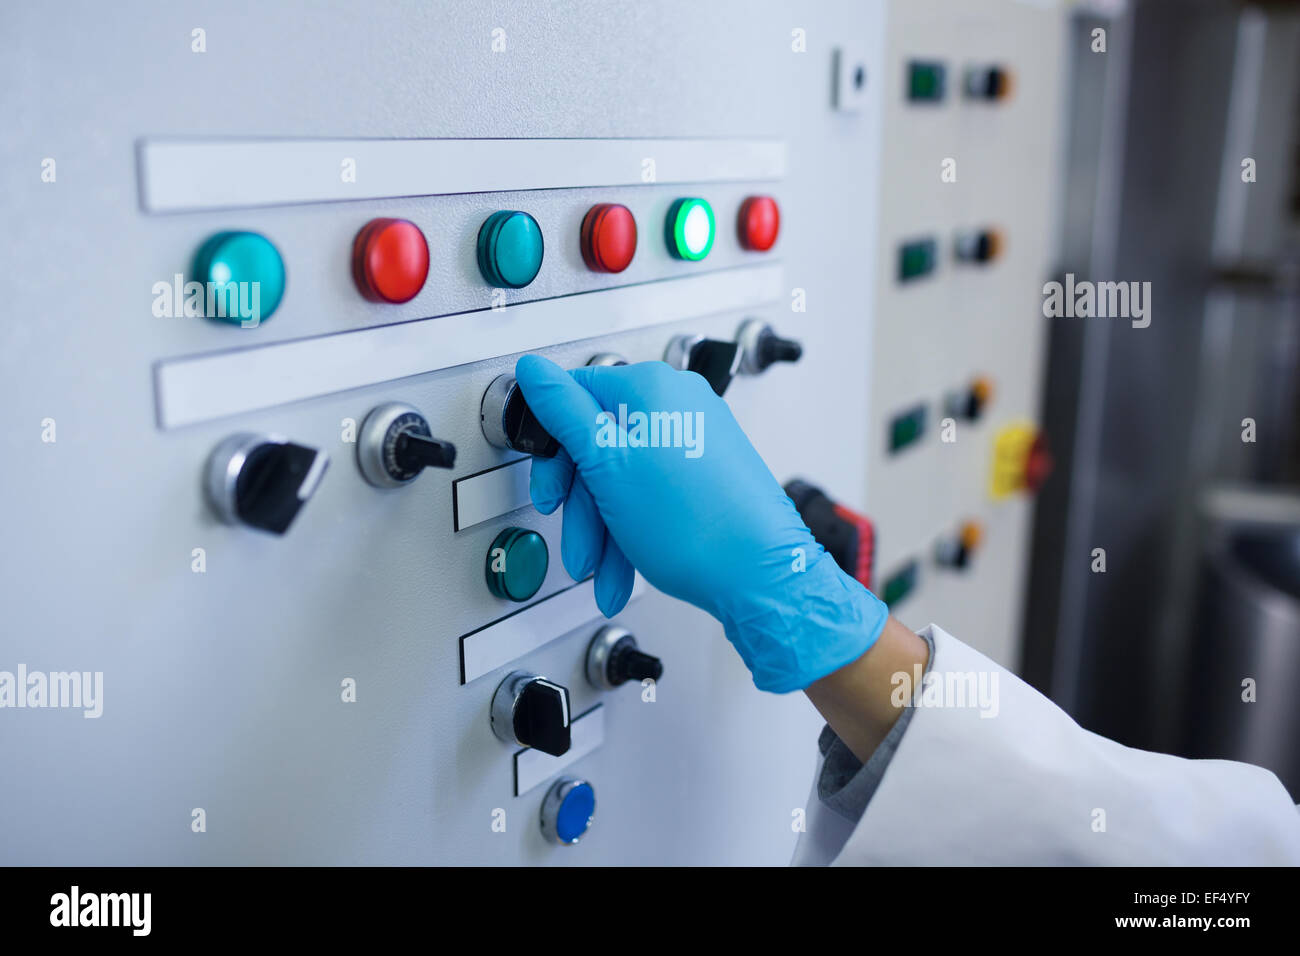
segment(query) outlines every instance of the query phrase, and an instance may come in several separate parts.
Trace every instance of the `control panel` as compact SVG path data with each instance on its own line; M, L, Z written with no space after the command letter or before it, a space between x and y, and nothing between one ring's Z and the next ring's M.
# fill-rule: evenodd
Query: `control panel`
M9 277L0 371L5 391L3 495L12 505L0 567L7 612L1 669L102 674L101 712L33 706L5 714L0 756L25 777L0 800L7 860L51 864L785 864L798 837L822 722L803 695L760 694L714 620L637 579L629 607L609 621L560 561L562 514L540 515L527 496L530 462L560 447L534 417L512 375L521 354L541 354L566 367L660 361L701 374L724 399L834 558L920 626L926 613L1008 657L1013 574L1022 553L1039 344L1027 279L1043 267L1052 194L1039 151L1054 112L1057 13L1029 5L829 2L821 5L665 2L630 20L582 2L494 7L459 0L322 11L297 3L245 10L176 3L147 15L100 7L3 15L23 41L0 93L14 126L3 172L14 225L0 241ZM938 443L947 419L958 421L958 459ZM940 162L957 157L958 186L940 183ZM989 494L999 446L1007 495Z

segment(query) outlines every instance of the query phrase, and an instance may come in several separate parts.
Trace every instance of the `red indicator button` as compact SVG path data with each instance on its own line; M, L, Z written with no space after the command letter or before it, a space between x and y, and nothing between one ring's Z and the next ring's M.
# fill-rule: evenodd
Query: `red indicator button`
M779 230L780 217L777 203L769 196L752 196L746 198L741 205L738 217L738 235L741 245L746 249L754 251L768 251L775 243Z
M580 241L582 257L592 271L615 273L624 271L633 259L637 242L637 231L634 216L627 207L617 204L598 204L590 209L585 216L581 226Z
M353 274L358 288L366 299L377 302L404 303L415 297L424 286L429 266L429 253L424 235L416 225L405 220L378 217L365 225L355 237L353 253Z

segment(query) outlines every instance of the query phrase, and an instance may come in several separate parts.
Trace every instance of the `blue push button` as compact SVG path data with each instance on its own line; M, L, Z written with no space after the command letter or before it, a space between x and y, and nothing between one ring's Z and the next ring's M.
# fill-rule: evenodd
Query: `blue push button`
M564 845L575 845L589 828L594 817L595 805L594 788L587 781L565 776L555 782L544 797L541 810L541 827L543 834L548 841Z
M540 270L544 254L544 243L541 229L536 220L526 212L502 210L490 215L480 228L477 244L477 257L480 270L486 281L494 287L523 288L533 281Z

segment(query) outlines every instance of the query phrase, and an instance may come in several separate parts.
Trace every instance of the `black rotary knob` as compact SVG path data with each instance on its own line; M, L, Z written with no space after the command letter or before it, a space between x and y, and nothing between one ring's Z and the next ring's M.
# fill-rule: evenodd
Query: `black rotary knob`
M776 362L797 362L802 356L802 346L798 341L781 337L768 324L756 319L748 319L740 328L736 339L742 350L741 371L747 374L760 374Z
M732 379L739 369L741 350L738 343L706 338L700 335L679 335L670 340L664 359L666 363L676 368L694 372L704 377L719 397L724 394Z
M328 455L321 450L291 442L282 437L249 433L229 436L214 449L208 460L206 482L208 497L221 520L228 524L242 524L277 534L285 533L303 506L313 495L328 465Z
M496 447L544 458L555 457L560 447L558 441L545 430L529 408L514 377L506 374L495 378L484 394L481 404L481 427L488 442Z
M600 689L611 689L629 681L660 680L664 669L661 659L639 650L635 637L628 631L620 627L609 625L600 629L590 643L587 654L586 671L589 682Z
M615 652L611 659L608 670L613 683L621 684L633 679L638 682L646 679L657 680L661 678L663 671L662 662L656 657L632 648L625 648Z
M571 743L571 723L569 693L567 688L534 674L517 671L507 676L494 694L491 711L491 720L494 733L505 742L533 748L553 756L561 756L569 750Z
M434 438L428 422L418 410L404 403L390 402L376 407L367 416L362 425L357 444L358 465L367 481L379 487L397 487L413 481L425 467L454 468L456 453L454 444Z

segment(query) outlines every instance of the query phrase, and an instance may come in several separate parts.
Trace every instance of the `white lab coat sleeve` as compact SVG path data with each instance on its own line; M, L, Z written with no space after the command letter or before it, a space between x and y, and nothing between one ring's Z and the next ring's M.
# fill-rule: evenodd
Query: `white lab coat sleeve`
M824 866L835 862L855 828L855 824L830 809L820 799L816 781L820 778L825 758L819 757L812 790L805 804L804 832L799 836L791 866Z
M1274 774L1257 766L1222 760L1192 760L1132 749L1082 729L1062 709L1006 670L933 625L923 633L935 648L916 709L861 817L834 851L846 823L825 807L810 812L793 862L845 865L896 864L1300 865L1300 813ZM818 801L816 785L809 805Z

